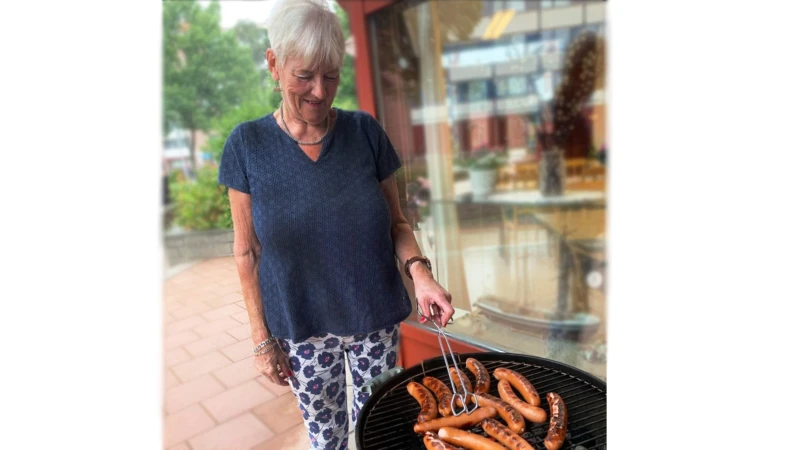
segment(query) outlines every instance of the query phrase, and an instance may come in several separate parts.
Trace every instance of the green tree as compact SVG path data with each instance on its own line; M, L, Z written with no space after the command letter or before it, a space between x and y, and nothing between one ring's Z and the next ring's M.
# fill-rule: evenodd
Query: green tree
M258 94L248 99L235 108L229 111L219 119L215 120L210 137L206 144L205 148L212 156L214 161L219 162L227 139L235 127L241 123L260 118L277 110L280 100L280 95L269 90L262 90Z
M213 121L209 139L203 149L211 154L215 164L205 165L197 170L195 179L186 179L179 170L170 175L170 188L174 201L174 223L184 229L195 230L229 229L232 225L227 188L218 183L218 164L227 139L235 127L241 123L263 117L276 109L280 100L278 94L264 90L247 99L239 105L229 110L221 117Z
M208 131L213 121L251 95L258 87L258 74L253 65L249 50L240 44L233 32L222 30L220 26L220 4L215 0L206 9L193 1L163 1L163 66L164 74L163 97L163 128L165 136L171 129L182 128L190 130L191 164L195 163L196 131Z
M268 81L268 72L266 62L265 54L270 45L266 28L260 26L253 21L245 20L239 20L233 28L233 31L239 41L250 50L252 60L260 76L261 87L266 89Z
M340 74L340 82L334 106L347 110L358 110L358 102L356 94L356 90L354 70L354 60L351 55L345 54ZM335 12L340 21L344 34L345 41L351 36L349 21L349 17L345 11L336 3L334 3Z

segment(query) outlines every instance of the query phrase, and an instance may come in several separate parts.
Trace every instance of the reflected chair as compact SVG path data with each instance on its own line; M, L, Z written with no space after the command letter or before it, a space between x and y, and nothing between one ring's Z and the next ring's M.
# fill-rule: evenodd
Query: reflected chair
M606 187L605 176L606 171L605 166L595 163L588 163L582 167L577 161L572 161L572 168L574 176L568 176L566 182L566 188L570 190L604 191ZM576 175L580 172L580 176Z
M606 189L606 185L605 180L592 180L588 181L578 180L579 181L574 181L567 184L567 189L571 190L592 191L603 191Z
M504 166L497 169L497 181L495 187L496 190L501 191L508 191L513 189L514 177L514 171L513 167L509 166Z
M538 185L538 167L537 163L531 162L525 162L523 163L517 163L513 165L511 170L512 176L512 189L535 189Z
M565 165L566 179L567 185L573 180L582 180L584 175L585 170L587 166L587 159L583 158L574 158L566 160Z
M603 165L595 162L586 166L584 170L583 177L584 181L589 181L604 180L606 175L606 167Z

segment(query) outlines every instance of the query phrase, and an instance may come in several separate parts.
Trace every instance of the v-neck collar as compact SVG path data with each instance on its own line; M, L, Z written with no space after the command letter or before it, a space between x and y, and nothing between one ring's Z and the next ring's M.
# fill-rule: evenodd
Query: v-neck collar
M274 115L274 112L269 114L271 123L277 128L280 135L281 135L280 139L285 140L288 144L293 149L292 153L296 154L309 164L318 165L328 153L330 148L332 139L338 128L342 117L341 110L337 108L333 107L331 108L336 111L336 115L333 127L323 139L322 143L322 147L316 160L312 160L303 150L285 131L278 122Z

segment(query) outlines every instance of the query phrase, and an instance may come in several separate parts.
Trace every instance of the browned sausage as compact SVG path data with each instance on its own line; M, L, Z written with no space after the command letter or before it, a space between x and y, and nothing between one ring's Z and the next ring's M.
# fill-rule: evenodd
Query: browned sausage
M514 450L535 450L532 446L515 432L493 419L485 419L481 424L484 431L489 435L508 448Z
M545 447L549 450L559 450L563 444L566 437L567 429L567 409L563 400L558 394L551 392L546 396L550 406L551 417L548 433L544 441Z
M466 361L466 368L471 371L475 377L476 380L474 388L474 393L488 393L490 389L490 378L489 373L484 366L480 362L473 358L468 358Z
M519 399L514 392L510 384L507 380L500 380L498 383L498 390L501 398L519 412L524 417L534 423L544 423L547 419L547 412L541 408L533 406Z
M458 445L470 450L508 450L503 446L485 437L466 431L450 427L444 427L438 430L438 436L447 442Z
M460 447L456 447L442 440L436 435L430 432L426 432L424 437L423 442L427 450L464 450Z
M469 428L478 424L483 420L487 418L492 418L497 415L497 411L491 407L480 407L469 414L463 413L457 416L444 417L424 422L419 422L414 425L414 432L422 434L428 431L433 431L438 430L443 427L464 428Z
M506 380L510 382L513 387L517 389L528 403L534 406L540 406L541 400L538 393L531 383L526 378L516 371L504 368L497 368L494 372L495 378L499 380Z
M472 401L472 396L467 396L467 393L472 393L473 390L471 382L464 372L457 368L451 367L449 370L454 385L456 390L456 392L460 393L466 397L468 403ZM461 398L456 398L456 405L460 407L463 406ZM461 382L462 379L465 388L466 386L466 394L463 388ZM459 380L459 374L461 377Z
M407 388L408 392L417 400L421 407L421 411L417 418L418 422L422 422L431 420L437 418L437 407L435 398L431 392L421 384L412 381L408 383Z
M525 429L525 422L523 417L519 412L506 402L501 399L488 394L475 394L478 398L479 406L490 406L496 409L499 415L506 423L510 430L520 435Z
M457 391L461 392L463 389L461 383L459 379L459 374L463 381L467 391L469 393L473 392L472 385L470 380L463 371L455 367L451 367L450 372L453 382Z
M445 383L436 378L427 376L423 378L423 385L432 391L438 400L438 410L440 415L444 417L452 415L451 404L453 395L452 393Z

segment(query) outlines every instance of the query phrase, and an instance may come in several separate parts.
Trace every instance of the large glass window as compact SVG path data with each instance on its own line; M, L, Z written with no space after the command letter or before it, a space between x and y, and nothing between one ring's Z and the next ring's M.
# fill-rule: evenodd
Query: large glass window
M488 95L486 82L483 80L469 82L467 86L467 101L471 102L485 100Z
M456 337L483 347L549 357L605 378L606 295L605 278L605 108L602 71L604 47L596 24L583 24L583 15L567 11L557 17L563 27L526 21L521 9L513 17L498 15L490 0L408 0L386 7L370 16L379 117L404 164L400 182L407 187L409 213L424 253L432 260L435 277L451 292L457 315L447 330ZM564 6L570 2L549 2L548 7Z

